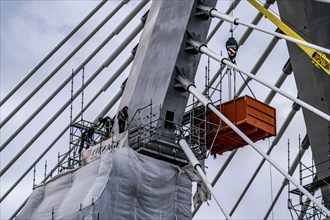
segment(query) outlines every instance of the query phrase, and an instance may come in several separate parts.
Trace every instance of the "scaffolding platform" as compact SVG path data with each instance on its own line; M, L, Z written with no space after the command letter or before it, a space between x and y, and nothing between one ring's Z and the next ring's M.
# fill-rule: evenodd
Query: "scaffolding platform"
M317 190L323 187L328 186L330 185L330 175L329 177L322 178L324 179L315 180L312 182L303 186L305 189L312 193L313 193ZM295 190L291 190L290 192L297 195L301 195L302 194L299 189L293 189Z
M152 109L152 102L149 105L139 108L134 114L128 124L128 145L137 152L144 155L171 163L176 165L183 166L188 164L188 161L183 151L176 142L177 138L175 132L178 125L174 125L172 121L165 118L157 118L154 113ZM164 129L165 124L169 124L172 130ZM135 122L133 126L131 126L132 122Z
M171 163L181 166L187 165L188 161L182 150L180 149L178 145L173 142L173 137L169 137L167 142L165 139L164 131L160 137L157 127L147 127L147 125L143 125L145 126L138 129L147 130L149 132L132 132L132 129L129 133L129 144L131 148L140 153L151 157Z
M106 128L98 126L98 124L84 120L81 120L77 122L70 125L70 136L69 151L61 155L58 155L58 163L64 158L68 157L66 160L59 164L58 169L58 173L61 173L65 171L80 167L81 165L81 151L99 143L107 139ZM92 133L89 138L83 136L87 133L87 131L92 128Z
M299 164L300 184L311 194L323 204L328 209L330 204L323 199L326 198L330 195L330 175L324 175L329 174L330 168L320 171L316 172L316 166L329 162L329 160L326 160L318 164L312 164L311 166L307 166L300 161ZM316 220L321 220L328 219L329 216L323 211L314 203L302 193L299 189L295 188L292 191L290 188L290 183L288 189L288 207L291 213L293 219L295 219L292 214L296 214L298 217L298 219L305 220L315 219ZM291 198L291 194L299 197ZM319 176L324 176L323 178L319 178Z

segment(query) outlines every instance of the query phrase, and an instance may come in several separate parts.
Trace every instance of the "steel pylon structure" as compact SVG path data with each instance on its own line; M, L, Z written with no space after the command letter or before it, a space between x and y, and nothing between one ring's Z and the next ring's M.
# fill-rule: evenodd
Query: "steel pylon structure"
M213 106L247 94L276 108L276 136L253 143L246 136L248 145L215 157L207 153L203 168L217 196L206 204L200 204L191 208L195 219L265 218L280 219L286 218L321 219L329 217L330 197L330 94L329 55L330 51L329 2L309 0L295 1L264 1L261 5L269 13L281 19L288 27L283 27L282 23L274 23L268 13L266 19L255 1L210 1L206 0L194 1L191 7L198 9L187 16L188 28L183 32L186 39L183 44L174 40L183 38L178 32L140 39L146 24L155 23L155 32L171 17L173 27L179 27L185 16L179 12L158 17L155 9L150 13L151 1L104 1L89 2L86 14L73 21L60 43L51 42L53 49L42 49L44 56L38 54L39 62L34 59L31 72L24 66L16 69L24 72L13 76L13 68L7 65L5 56L12 56L9 49L2 47L1 52L1 115L0 127L1 131L1 218L14 218L22 208L35 185L41 185L59 173L72 154L73 124L86 120L96 124L98 118L108 115L114 117L123 106L128 105L132 116L138 112L137 107L153 105L150 117L157 115L171 120L170 124L164 124L164 129L180 130L175 126L181 122L185 115L177 116L177 112L186 113L198 106L204 105L226 122L225 117ZM230 36L235 36L239 46L235 62L229 61L224 44ZM143 59L150 51L154 52L153 58L162 57L163 63L159 68L149 68L154 61L150 60L148 65ZM129 76L133 68L154 72L155 79L146 79L144 75ZM159 93L169 109L164 112L155 100L150 100L153 95ZM173 67L173 75L161 78L160 70ZM183 94L179 105L174 99L175 89L180 89ZM134 94L136 85L145 89L145 94ZM154 41L160 41L156 49L147 47ZM168 89L162 80L172 77ZM189 51L191 58L184 60L181 55ZM44 46L40 43L32 46L37 51ZM209 29L205 23L198 24L197 19L209 22ZM187 144L180 140L178 146L185 148ZM299 37L290 35L286 28L296 33ZM23 54L21 59L28 58L30 54ZM132 119L131 124L142 123ZM164 144L167 139L159 139ZM173 53L178 55L175 61ZM146 48L144 55L141 48Z

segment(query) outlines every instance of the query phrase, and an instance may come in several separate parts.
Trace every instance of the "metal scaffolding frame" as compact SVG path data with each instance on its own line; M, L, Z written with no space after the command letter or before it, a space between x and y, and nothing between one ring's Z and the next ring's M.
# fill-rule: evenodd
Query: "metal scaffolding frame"
M301 145L296 161L296 167L299 167L299 180L302 185L312 194L323 202L322 195L316 195L319 190L319 192L323 189L330 186L330 176L324 178L319 180L318 176L320 172L324 172L328 173L330 172L330 168L316 172L316 164L307 165L301 161L303 155L300 152L304 149ZM297 189L291 189L289 182L288 193L288 208L292 216L295 214L300 219L318 219L320 220L329 217L318 207L308 198ZM295 204L292 198L291 200L291 195L295 195L298 196L298 202ZM330 161L327 160L320 163L326 163ZM290 160L289 149L288 151L288 156ZM330 192L327 193L330 194Z
M230 121L218 110L217 111L216 107L197 91L195 85L192 83L187 79L181 76L177 76L179 77L177 78L182 84L186 90L197 98L204 106L208 108L212 111L218 116L230 127L242 138L251 146L266 160L284 176L287 180L291 182L305 195L312 201L313 201L315 205L323 211L326 215L330 216L330 211L323 205L300 184L289 174L286 172L271 158L256 145L241 131ZM202 48L198 47L197 47L200 52L203 52ZM211 56L208 52L206 54Z
M265 100L266 103L270 103L276 92L282 93L280 87L288 75L293 71L289 61L283 68L283 71L274 86L263 82L254 76L258 71L278 41L278 37L284 37L276 32L270 32L275 36L269 44L263 54L250 72L239 69L248 76L247 80L255 79L256 80L272 89ZM205 152L198 154L198 150L206 151L204 146L200 144L205 142L205 138L198 139L194 133L198 134L202 133L206 135L206 126L207 122L196 117L195 112L195 108L189 112L190 123L188 126L182 125L175 125L182 128L181 132L188 133L188 143L193 150L195 155L201 158L205 157ZM89 126L78 127L78 124L83 122L77 122L76 131L72 135L76 136L68 152L60 156L58 163L45 178L42 183L46 181L57 169L58 172L74 167L79 166L79 162L70 165L69 161L77 161L77 144L79 140L79 136L76 132L80 133ZM0 106L4 104L23 84L27 80L75 33L95 12L107 2L103 1L56 47L0 102ZM294 102L291 110L283 124L277 136L273 141L270 150L265 154L269 155L280 139L294 116L301 106L309 109L329 121L330 117L322 112L294 97L285 95ZM98 74L109 65L136 35L143 29L142 22L111 55L106 59L87 84L93 81ZM235 22L249 27L239 41L239 45L243 44L255 28L261 30L254 25L259 22L263 15L259 12L253 21L251 25L228 16L219 13L214 10L209 10L212 16ZM124 23L128 23L135 15L148 1L143 1L125 20L114 30L98 49L93 52L94 55L86 59L75 71L76 75L108 41L122 29L125 27ZM108 88L125 68L133 61L133 56L129 56L122 66L118 70L102 87L99 91L84 108L83 112L96 100L98 96ZM1 197L0 201L3 201L7 196L45 154L49 151L68 129L69 124L46 149L10 189ZM20 132L47 104L46 101L11 135L0 148L1 152ZM224 212L225 216L230 219L238 205L266 160L266 156L260 164L233 208L230 213ZM1 122L0 127L4 126L25 104L41 87L42 82L31 94L21 103ZM190 42L199 48L200 52L207 54L222 63L236 67L227 62L226 58L213 55L216 54L197 42ZM104 116L119 99L123 90L120 90L91 123L95 123L98 117ZM307 208L311 202L309 197L303 204L295 205L291 204L290 209L301 215L307 213ZM234 150L229 156L210 185L214 186L225 169L236 153ZM138 142L132 142L133 145L142 143L145 144L144 139L140 137L142 132L137 132L137 135L130 137L130 139ZM86 36L86 42L82 43L62 62L62 66L88 41ZM208 43L222 24L224 20L220 20L218 24L208 36L207 41ZM225 67L223 64L211 80L210 85L214 84ZM16 155L8 165L0 172L1 177L20 156ZM42 133L39 132L23 149L29 148ZM141 129L151 131L158 128L152 126L142 125L136 131ZM228 14L237 6L240 1L235 0L225 14ZM59 87L47 100L48 102L65 86L64 82L62 88ZM111 12L105 20L97 27L100 28L112 17ZM122 0L114 11L119 10L122 6L129 2ZM278 193L278 197L287 183L286 179ZM242 84L237 95L241 93L247 84ZM50 124L54 122L55 118L48 122L46 127L42 127L45 131ZM265 218L266 219L276 202L276 199L271 206ZM266 1L264 7L267 8L274 2ZM61 68L61 64L51 73L55 74ZM11 218L15 216L23 206L27 199L14 214ZM67 106L64 105L57 115L61 114ZM292 190L291 193L295 193L302 197L304 196L299 192ZM205 126L199 126L196 120L202 120L198 122L203 124L204 122ZM319 211L319 208L314 207L314 203L312 203L314 210ZM193 216L198 210L199 206L193 211ZM73 121L75 121L79 118L80 114L78 114ZM76 98L82 90L74 94ZM90 38L98 31L94 28L95 33L91 34ZM145 138L151 141L151 136ZM200 146L196 148L192 147L193 145ZM294 172L294 166L292 165L293 170L288 172ZM20 152L21 156L26 150ZM314 195L314 190L309 191ZM195 102L192 106L197 106ZM307 166L305 170L310 170ZM203 93L207 93L205 89Z

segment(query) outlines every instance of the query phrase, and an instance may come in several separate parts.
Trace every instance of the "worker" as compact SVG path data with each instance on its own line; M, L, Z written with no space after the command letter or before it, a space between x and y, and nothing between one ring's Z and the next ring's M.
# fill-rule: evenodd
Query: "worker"
M90 126L92 127L87 128L87 130L82 133L80 144L79 150L79 154L83 149L83 148L87 148L86 149L90 147L90 145L94 142L93 140L94 130L95 132L94 127ZM86 142L86 147L84 146L85 144Z
M89 145L85 148L87 148L92 144L94 143L94 139L93 139L95 128L92 126L91 126L87 129L86 134L86 143Z
M238 48L238 44L234 37L230 37L227 41L226 43L226 47L229 58L232 63L235 63L235 59L237 52Z
M128 114L127 112L128 108L126 105L124 108L119 111L117 118L118 119L119 133L121 133L125 131L125 128L126 122L128 119Z
M81 136L80 145L79 149L79 153L81 153L81 152L84 148L84 146L86 138L86 131L84 131Z
M105 128L106 132L105 136L108 137L110 137L110 135L114 122L114 121L111 117L107 116L103 118L101 117L97 120L99 120L98 126L101 128Z

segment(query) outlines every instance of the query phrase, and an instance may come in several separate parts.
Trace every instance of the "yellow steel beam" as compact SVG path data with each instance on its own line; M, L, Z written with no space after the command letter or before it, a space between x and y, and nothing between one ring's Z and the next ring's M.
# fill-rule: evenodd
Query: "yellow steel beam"
M265 8L259 3L255 0L249 0L247 1L251 4L266 17L275 25L285 34L291 37L293 37L300 40L305 41L305 40L276 16L271 12ZM297 44L311 59L311 61L316 67L320 68L330 75L330 62L326 55L323 53L317 50L308 47L303 45Z

